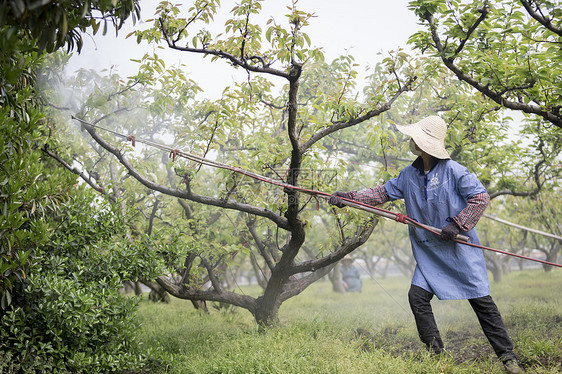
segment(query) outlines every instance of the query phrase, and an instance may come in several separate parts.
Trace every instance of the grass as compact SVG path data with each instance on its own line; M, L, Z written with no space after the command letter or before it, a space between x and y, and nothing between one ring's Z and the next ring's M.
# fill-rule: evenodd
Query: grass
M145 346L154 348L161 373L428 373L503 373L503 369L485 338L474 314L467 301L433 301L434 312L448 353L438 358L429 355L419 341L407 299L409 279L397 277L387 279L365 280L362 294L333 294L330 282L316 283L299 296L285 302L279 311L280 326L259 334L251 315L244 310L229 308L216 309L212 307L209 316L194 310L190 302L175 299L169 304L154 304L146 300L141 301L139 313L142 325L139 338ZM549 274L539 270L515 272L506 276L501 284L492 284L492 296L498 305L522 363L528 373L562 373L562 315L560 287L562 283L562 272L554 268ZM254 287L242 288L245 293L255 294L260 291Z

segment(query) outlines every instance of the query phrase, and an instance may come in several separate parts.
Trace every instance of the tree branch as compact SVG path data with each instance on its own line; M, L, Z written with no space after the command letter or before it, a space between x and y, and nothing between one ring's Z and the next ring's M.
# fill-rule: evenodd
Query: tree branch
M298 64L294 64L291 69L290 74L290 79L288 99L288 108L287 131L292 148L291 153L289 170L287 174L287 183L295 186L298 185L298 178L302 162L302 157L303 153L300 147L299 135L297 131L298 103L299 78L302 71L302 65ZM298 191L291 189L285 189L288 199L286 216L291 226L295 229L302 230L302 226L298 221L299 206Z
M190 300L205 300L210 301L223 302L241 307L248 310L253 314L255 313L257 302L253 297L246 295L238 294L228 291L223 291L219 292L215 290L198 290L188 289L181 285L173 284L167 277L161 276L156 279L157 283L173 296L181 299Z
M454 62L454 58L448 57L443 46L435 25L433 15L427 13L424 19L429 23L432 37L436 48L439 53L441 59L447 68L453 72L460 80L469 84L480 92L500 105L506 108L519 111L526 113L538 115L558 127L562 128L562 117L552 111L547 111L540 108L540 106L513 101L507 99L500 93L493 91L489 87L482 84L461 70ZM505 89L503 92L507 92Z
M282 293L280 295L280 299L284 301L301 293L309 286L329 273L337 264L336 263L322 268L310 273L302 278L298 279L295 276L291 281L287 282Z
M379 222L376 219L372 218L362 227L361 232L350 240L346 240L337 250L321 258L302 262L293 266L292 270L292 274L307 272L314 272L320 269L333 264L340 260L345 256L366 242Z
M149 224L147 230L147 234L149 237L152 233L154 221L158 208L159 202L160 204L160 200L157 196L153 205L150 216L149 217Z
M304 152L317 142L328 135L340 130L357 125L383 113L389 110L396 99L404 92L408 91L415 78L412 78L402 87L384 104L378 108L369 111L363 115L348 121L339 121L335 122L330 126L323 129L317 132L308 139L301 147L301 151Z
M201 263L206 270L214 290L220 293L223 293L223 288L221 283L218 279L214 271L214 267L203 257L200 257Z
M121 164L128 170L129 174L142 184L148 188L162 193L167 195L189 200L203 204L244 212L269 219L283 229L289 229L288 221L284 218L267 209L254 206L248 204L235 202L196 194L189 191L164 186L150 180L141 175L116 147L112 146L97 134L94 128L83 122L82 123L83 126L93 139L101 146L116 157Z
M539 6L536 1L519 0L525 8L531 17L535 19L549 30L555 33L560 36L562 36L562 29L559 27L551 23L551 20L543 16L540 12ZM533 8L531 3L535 4L538 11Z
M250 221L246 223L250 233L256 244L269 269L272 270L275 266L274 262L272 258L268 252L266 247L257 234L254 221Z
M481 15L469 29L465 37L459 44L459 45L455 51L454 55L455 57L463 50L466 43L470 38L472 34L477 28L484 20L487 16L489 12L489 8L487 7L488 1L486 0L483 5L481 9L479 9Z
M175 41L171 40L164 26L163 20L160 18L160 28L164 37L164 39L167 43L169 48L181 51L216 56L228 60L233 64L241 67L249 71L269 74L287 79L289 79L289 74L284 71L271 68L266 64L263 64L264 59L256 59L255 56L250 59L242 58L238 58L231 54L223 51L205 48L194 48L177 46ZM262 62L262 66L252 65L249 61L253 61L257 60Z
M88 175L74 167L69 164L54 152L49 149L46 143L41 149L43 152L55 160L59 163L65 168L71 172L77 175L89 185L93 189L99 193L103 195L107 195L109 199L112 203L116 202L114 198L111 194L108 194L102 186L97 185L95 181Z

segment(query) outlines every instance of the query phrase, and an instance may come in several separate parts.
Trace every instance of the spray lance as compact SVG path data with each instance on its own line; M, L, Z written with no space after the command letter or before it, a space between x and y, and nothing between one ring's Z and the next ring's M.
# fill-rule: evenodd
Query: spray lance
M297 191L316 197L320 197L328 200L332 195L328 193L296 186L277 180L266 177L238 167L229 165L184 152L158 143L143 139L137 138L131 135L125 135L120 133L86 121L75 116L71 116L72 119L79 121L82 125L103 130L132 142L133 147L136 141L169 153L174 159L179 156L200 164L231 171L241 174L262 182ZM400 213L397 213L342 197L342 204L357 209L390 219L429 231L437 235L441 234L441 229L420 223L409 217ZM455 242L507 255L541 263L548 265L562 268L562 264L554 263L513 253L504 251L480 245L470 242L468 236L457 234L454 240Z

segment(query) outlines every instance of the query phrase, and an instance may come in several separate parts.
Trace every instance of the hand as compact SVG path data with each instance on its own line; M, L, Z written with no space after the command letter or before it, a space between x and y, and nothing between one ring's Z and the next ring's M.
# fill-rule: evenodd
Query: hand
M457 235L460 231L460 229L456 222L453 221L448 224L444 227L443 227L441 232L440 237L443 241L449 241L455 239Z
M343 208L344 206L342 198L351 199L351 195L350 194L345 192L338 191L331 195L331 196L329 200L329 204L334 205L339 208Z

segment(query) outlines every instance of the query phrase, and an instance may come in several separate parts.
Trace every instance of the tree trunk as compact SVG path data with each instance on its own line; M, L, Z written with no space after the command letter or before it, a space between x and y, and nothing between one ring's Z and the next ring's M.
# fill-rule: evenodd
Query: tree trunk
M490 269L492 273L494 283L499 283L502 281L503 277L503 273L501 263L499 264L494 264Z
M279 321L278 318L278 312L281 304L278 298L276 300L272 298L266 299L261 295L257 300L257 306L256 310L254 314L254 318L260 329L261 330L277 325Z
M560 242L556 240L552 243L551 242L550 250L546 252L546 261L554 263L558 263L557 262L558 253L560 249ZM547 264L543 265L543 270L544 268L545 272L549 272L551 271L553 267Z
M491 271L493 278L494 283L499 283L502 281L503 273L503 264L500 258L496 257L498 256L485 255L487 268Z
M143 284L144 284L151 289L150 293L149 294L149 300L153 301L154 302L162 302L169 303L170 301L170 297L167 291L157 283L144 280L143 279Z
M344 293L346 292L344 287L343 284L341 270L341 266L339 263L329 274L328 276L332 284L332 288L333 292L340 293Z
M386 279L388 271L388 269L390 265L391 261L389 260L388 259L385 263L383 270L381 271L381 275L383 279Z

